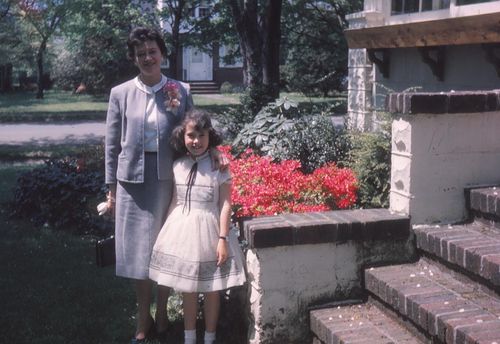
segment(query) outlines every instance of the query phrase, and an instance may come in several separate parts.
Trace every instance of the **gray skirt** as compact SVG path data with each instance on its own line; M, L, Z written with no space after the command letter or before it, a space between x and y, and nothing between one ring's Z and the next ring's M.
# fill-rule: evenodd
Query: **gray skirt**
M144 280L149 279L149 266L152 249L162 226L165 221L172 194L173 180L158 180L157 167L157 153L145 153L145 170L144 183L137 183L118 182L116 194L115 240L116 244L116 276Z

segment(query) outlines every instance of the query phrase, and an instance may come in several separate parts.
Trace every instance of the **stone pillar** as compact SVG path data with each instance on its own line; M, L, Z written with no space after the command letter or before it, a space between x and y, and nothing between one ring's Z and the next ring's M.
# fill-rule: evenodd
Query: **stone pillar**
M387 105L389 111L395 116L392 126L392 153L390 210L410 215L413 224L449 223L460 222L467 218L464 193L464 188L476 185L500 184L500 90L492 91L436 93L402 93L389 95Z
M348 124L349 128L364 131L369 131L373 129L373 109L372 105L373 93L373 73L374 69L373 65L368 58L366 49L349 49L348 70Z

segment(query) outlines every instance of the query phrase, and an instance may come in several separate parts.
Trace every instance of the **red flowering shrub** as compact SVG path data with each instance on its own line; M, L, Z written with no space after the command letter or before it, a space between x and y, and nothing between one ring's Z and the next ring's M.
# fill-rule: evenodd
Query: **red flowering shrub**
M354 204L356 200L357 183L353 172L349 169L339 168L333 163L329 163L309 174L302 174L300 161L293 160L285 160L275 164L270 157L262 157L255 154L250 149L246 151L237 159L230 154L230 146L225 146L220 149L227 155L231 162L232 184L233 184L232 195L233 206L237 218L247 216L270 215L289 212L309 212L348 208Z

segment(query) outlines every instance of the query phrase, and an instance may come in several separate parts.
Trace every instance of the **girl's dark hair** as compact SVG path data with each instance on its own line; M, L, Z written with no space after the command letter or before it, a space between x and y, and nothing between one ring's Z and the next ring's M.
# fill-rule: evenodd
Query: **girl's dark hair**
M183 155L187 153L187 150L184 143L184 136L186 129L187 124L191 122L194 123L195 129L199 131L206 129L209 133L209 141L208 148L212 148L220 145L223 141L221 136L217 132L212 125L210 117L208 113L204 111L198 109L194 109L186 113L185 118L180 125L175 128L172 133L171 140L171 145L179 155Z
M149 40L156 42L161 52L162 56L167 56L168 52L165 43L161 34L156 29L145 27L135 27L130 33L127 42L128 52L127 50L127 55L130 60L134 60L135 54L135 48L141 44Z

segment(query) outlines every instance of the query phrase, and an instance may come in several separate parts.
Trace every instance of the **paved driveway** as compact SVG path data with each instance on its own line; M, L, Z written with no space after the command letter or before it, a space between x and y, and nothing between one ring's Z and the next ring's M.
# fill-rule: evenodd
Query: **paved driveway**
M94 121L92 122L72 122L52 124L37 123L21 124L0 124L0 145L14 145L31 144L40 145L64 143L83 143L87 142L91 143L98 142L102 142L104 138L105 128L105 123Z

